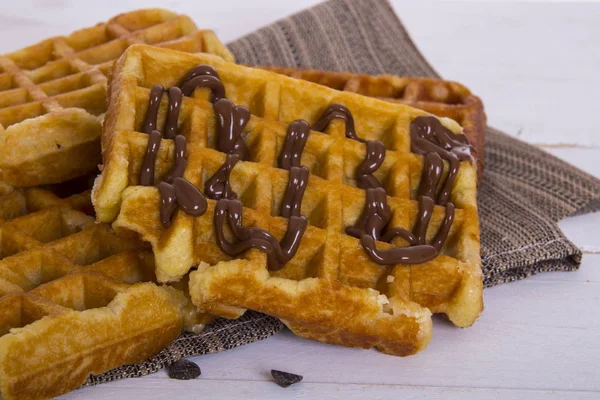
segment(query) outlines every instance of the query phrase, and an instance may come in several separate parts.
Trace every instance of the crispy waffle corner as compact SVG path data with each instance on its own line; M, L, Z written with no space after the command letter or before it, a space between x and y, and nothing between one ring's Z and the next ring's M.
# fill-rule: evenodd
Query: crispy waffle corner
M190 291L193 301L201 310L232 318L249 308L281 318L296 334L325 342L368 348L373 346L394 355L412 355L425 347L431 338L431 312L444 313L458 326L471 326L483 309L476 189L476 165L463 161L450 197L456 208L454 223L440 255L424 264L382 266L370 260L357 239L343 232L357 221L365 204L365 191L357 188L353 175L365 154L364 144L345 138L343 121L333 121L324 133L311 131L301 161L311 172L301 208L309 223L295 257L276 273L267 269L265 254L253 249L233 260L216 245L213 218L216 202L209 199L205 214L196 218L178 210L169 229L160 223L160 194L154 186L139 186L140 167L148 146L148 135L140 132L148 107L150 88L154 85L175 86L191 68L203 63L215 68L232 103L248 107L251 115L244 136L251 159L237 163L231 172L230 184L243 204L243 225L264 228L280 240L286 231L287 220L278 214L289 173L276 167L289 122L301 118L313 123L331 103L341 103L353 113L357 132L367 140L381 140L387 149L386 160L375 176L385 185L393 215L391 225L410 229L418 215L417 191L423 168L423 157L410 152L409 124L417 117L430 115L424 111L347 92L343 92L269 72L231 64L210 55L193 55L145 46L131 46L117 62L102 139L104 155L103 175L95 183L93 198L98 218L124 233L134 233L152 244L156 259L158 279L165 281L179 280L195 265L199 268L190 274ZM192 97L184 97L178 121L178 130L187 140L188 164L183 177L200 189L227 157L215 149L215 116L208 89L197 89ZM174 141L162 140L157 156L155 182L161 181L174 165ZM428 241L435 236L441 225L445 209L436 205L427 234ZM163 100L159 107L157 126L164 126L168 101ZM441 123L455 133L462 129L454 121L442 118ZM384 250L398 244L377 243Z
M115 61L130 44L144 43L191 52L210 52L233 62L233 56L211 31L198 29L189 17L160 9L145 9L118 15L107 22L76 31L69 35L51 38L26 48L0 56L0 179L15 186L26 187L62 182L93 171L101 161L100 146L101 123L106 107L107 78Z

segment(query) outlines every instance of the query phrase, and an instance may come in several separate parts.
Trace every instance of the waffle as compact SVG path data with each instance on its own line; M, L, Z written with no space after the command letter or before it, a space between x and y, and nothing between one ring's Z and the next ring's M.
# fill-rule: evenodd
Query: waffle
M430 312L445 313L457 326L470 326L483 308L476 189L476 165L463 161L450 197L457 210L447 241L436 258L418 265L403 264L383 266L371 261L358 239L346 234L343 229L356 223L365 205L365 191L356 187L355 171L365 156L365 144L346 138L344 121L332 121L324 133L311 130L300 162L311 172L300 209L308 225L295 255L281 270L269 271L265 253L252 249L233 259L221 251L213 223L217 201L208 199L204 215L195 217L177 210L168 229L161 220L161 194L156 187L139 185L140 173L151 136L142 133L149 107L150 89L153 85L174 86L196 65L210 65L218 72L228 99L249 109L250 115L243 138L250 159L236 163L230 173L230 184L243 205L243 226L264 228L279 240L284 236L289 221L279 213L290 173L276 167L289 122L301 118L313 123L331 103L341 103L350 109L361 138L382 141L387 149L385 160L375 175L388 192L387 201L393 212L391 226L410 228L415 222L419 204L416 200L424 162L423 157L410 152L409 124L417 117L430 115L424 111L314 84L270 72L231 64L210 55L195 55L138 45L130 47L115 65L107 115L102 138L104 154L103 174L96 180L92 197L99 221L111 222L118 233L136 234L151 243L156 258L157 274L160 281L179 280L195 265L198 269L189 275L192 300L201 310L234 319L249 308L281 318L297 335L326 342L367 348L375 346L389 354L408 355L423 349L432 337ZM200 189L229 157L216 149L216 118L209 90L198 88L191 97L183 97L177 128L187 140L187 165L183 178ZM162 140L156 156L154 182L162 182L177 161L174 140ZM428 243L436 236L446 212L443 207L435 206L427 234ZM168 102L165 95L158 104L157 128L165 125ZM441 122L455 133L462 129L454 121L442 118ZM391 249L403 243L400 238L392 243L376 243L380 249Z
M146 9L119 15L106 22L74 32L67 36L50 38L32 46L0 56L0 177L9 184L26 187L65 181L94 170L101 161L100 148L101 121L106 110L106 95L107 78L115 61L130 44L144 43L191 52L210 52L233 62L233 56L210 30L198 30L189 17L158 9Z
M260 66L259 68L283 74L293 78L306 80L338 90L353 92L387 101L405 104L421 109L438 116L450 118L458 122L463 128L463 133L467 136L472 147L472 153L477 162L479 181L483 173L484 161L484 147L486 120L482 101L467 88L459 83L437 79L413 77L401 77L390 75L373 76L343 72L288 68L275 66Z
M97 374L122 365L140 362L159 352L178 336L184 324L193 331L201 321L198 313L191 314L192 305L181 291L156 286L152 253L143 249L138 241L117 237L107 224L96 224L93 217L85 214L90 208L89 192L61 198L46 190L38 188L18 189L0 182L0 399L36 399L53 397L77 388L85 382L90 374Z

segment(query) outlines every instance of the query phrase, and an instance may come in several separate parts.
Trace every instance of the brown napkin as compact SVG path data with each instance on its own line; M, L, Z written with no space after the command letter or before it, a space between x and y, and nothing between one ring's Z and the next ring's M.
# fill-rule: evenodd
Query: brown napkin
M538 272L578 269L583 253L563 236L556 223L567 216L600 210L600 181L568 164L532 146L488 127L486 141L486 169L479 193L479 205L482 240L482 258L486 287L527 277ZM331 0L268 26L230 44L230 48L239 62L254 65L273 65L375 74L389 73L399 75L439 77L418 51L401 23L386 0ZM145 375L157 371L177 359L225 350L265 338L282 329L283 325L275 319L255 312L249 312L237 321L218 320L198 335L185 334L157 356L139 365L121 367L98 376L91 377L87 385L101 383L121 378Z

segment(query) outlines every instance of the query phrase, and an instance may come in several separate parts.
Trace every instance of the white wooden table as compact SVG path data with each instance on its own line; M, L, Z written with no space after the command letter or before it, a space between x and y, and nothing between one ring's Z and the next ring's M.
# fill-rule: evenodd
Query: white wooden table
M433 340L426 351L410 358L397 358L370 351L349 349L303 340L286 331L267 340L225 352L192 359L202 367L202 377L188 382L169 380L164 372L143 378L125 380L73 392L63 399L132 399L269 398L371 399L384 398L418 399L427 398L600 399L600 238L600 213L564 220L561 225L567 235L586 252L581 270L573 273L547 273L522 281L485 290L486 310L474 327L462 331L439 319L435 321ZM599 177L600 135L597 121L600 56L600 4L541 2L528 3L452 1L437 3L404 0L392 3L425 55L444 77L462 82L484 99L490 124L537 145ZM2 0L0 52L16 49L51 35L63 34L127 10L158 5L191 15L198 25L214 28L225 42L317 2L308 0L251 2L227 0L212 2L130 0L86 2L73 0ZM305 375L302 383L283 390L272 382L269 371L273 368Z

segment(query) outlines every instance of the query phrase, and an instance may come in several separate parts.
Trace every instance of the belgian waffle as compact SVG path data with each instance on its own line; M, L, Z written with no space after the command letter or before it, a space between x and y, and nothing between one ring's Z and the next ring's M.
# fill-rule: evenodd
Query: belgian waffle
M231 187L243 205L243 226L267 229L278 241L283 237L292 218L281 217L280 209L291 172L277 167L289 122L301 118L313 124L332 103L341 103L353 113L356 130L365 140L381 140L387 149L384 162L374 175L385 188L392 217L390 226L410 229L415 223L420 206L417 199L425 157L412 153L409 126L419 117L430 116L424 111L314 84L270 72L235 65L209 55L194 55L139 45L130 47L115 65L107 115L102 136L104 168L94 187L93 198L98 219L112 223L116 231L138 234L152 245L156 260L158 278L163 281L179 280L195 265L198 269L190 274L190 292L194 303L202 310L234 319L248 307L280 318L298 335L348 346L373 347L394 355L410 355L425 347L431 336L430 311L445 313L458 326L470 326L483 308L476 192L476 165L462 161L450 198L456 208L449 235L437 258L418 264L379 265L364 250L360 240L345 233L345 228L356 224L365 206L367 192L356 187L355 173L365 156L365 144L347 137L348 124L335 120L322 132L310 131L300 162L310 171L300 210L308 224L294 257L278 271L269 270L265 253L253 249L233 258L222 252L215 226L215 209L222 201L207 200L205 213L199 217L178 210L167 229L161 215L161 188L140 185L140 175L155 133L145 134L155 83L167 87L178 85L191 69L201 64L215 68L229 100L250 110L242 142L250 156L229 169ZM181 179L201 189L230 157L217 149L218 136L215 98L218 94L201 87L182 99L176 130L187 140L187 165ZM152 183L168 181L167 173L182 161L175 155L176 141L159 139ZM435 206L426 236L429 243L437 236L445 216L444 207ZM157 111L156 127L165 126L169 101L157 95L151 107ZM460 126L450 119L433 119L452 132L460 132ZM378 242L377 247L387 250L406 243L399 239L391 243ZM223 233L231 239L231 230Z
M318 70L289 68L274 66L260 66L259 68L283 74L293 78L306 80L330 87L337 90L348 91L392 102L406 104L426 111L441 117L447 117L456 121L463 127L463 131L473 148L473 155L477 161L478 171L478 178L481 179L484 165L484 149L486 118L482 101L463 85L456 82L430 78L410 77L401 77L390 75L384 75L374 76L344 72L337 72Z
M102 117L106 109L106 95L107 78L115 61L130 44L144 43L191 52L210 52L233 62L233 56L210 30L198 30L189 17L158 9L146 9L119 15L106 22L74 32L67 36L50 38L32 46L0 56L0 173L3 180L15 186L33 186L64 181L87 173L95 169L101 160L99 143Z
M107 224L95 224L93 217L85 214L90 208L89 192L60 198L47 190L38 188L18 189L0 182L0 399L37 399L53 397L77 388L85 382L90 374L97 374L124 364L140 362L159 352L178 336L184 325L191 329L203 322L198 313L191 313L192 305L181 291L156 286L152 253L143 249L139 241L117 237Z

